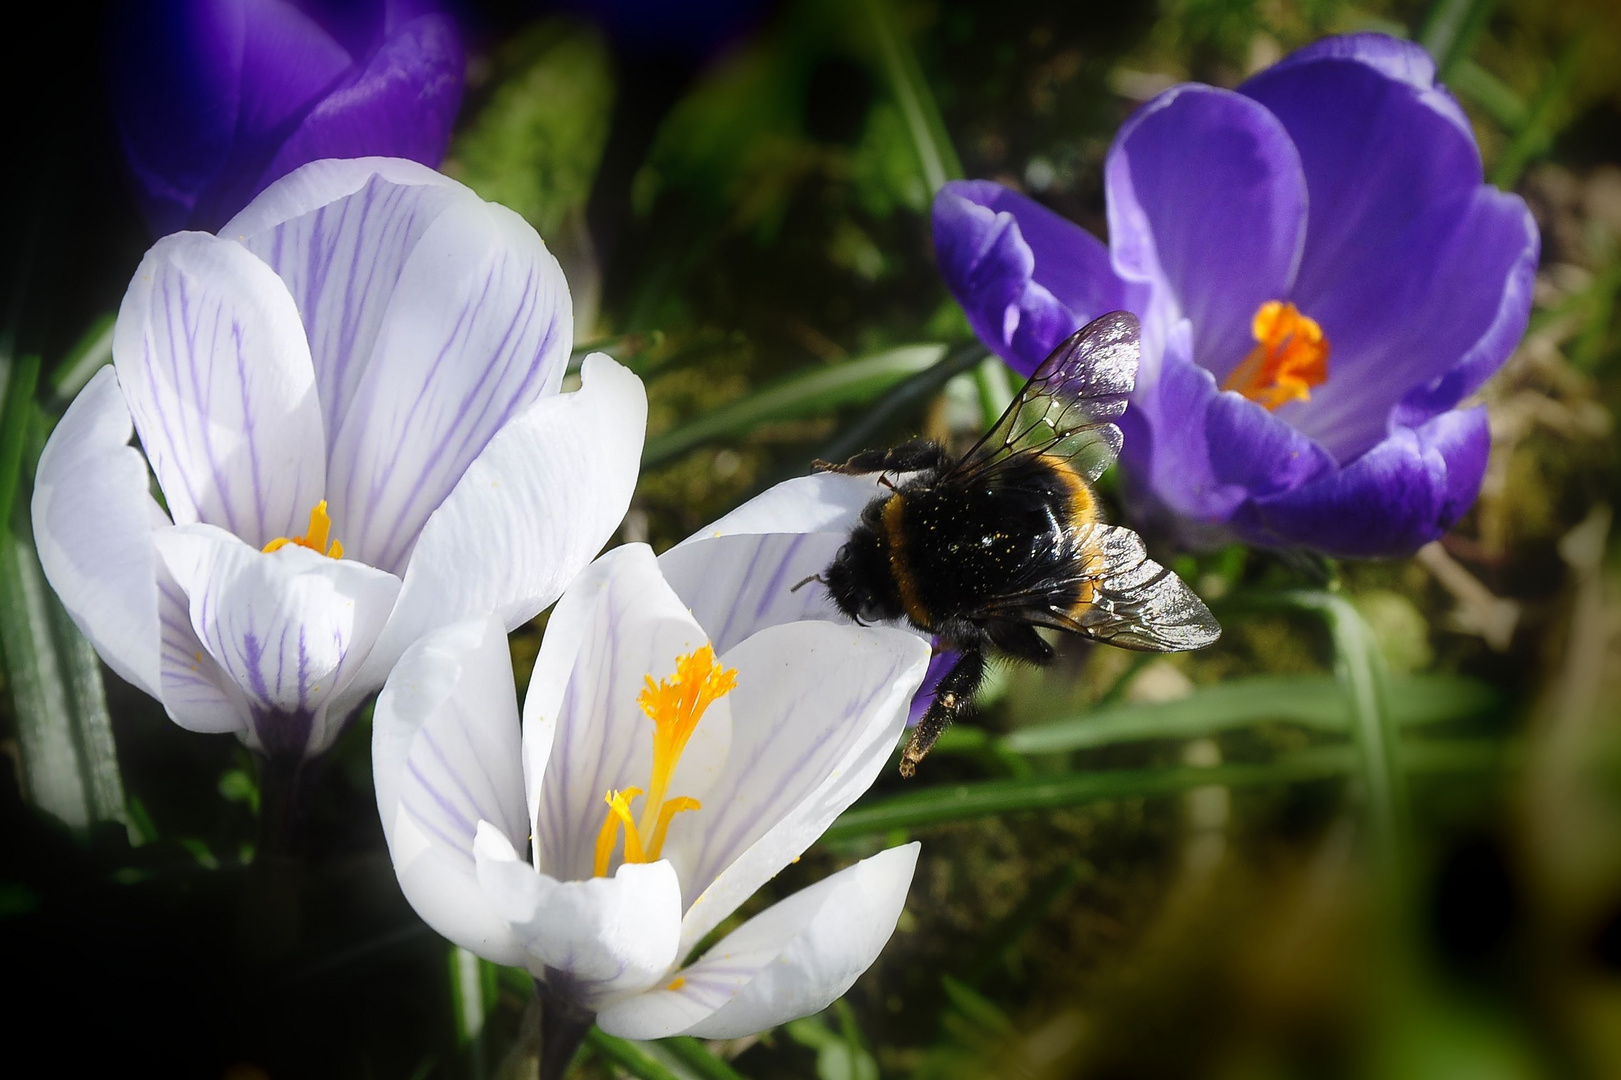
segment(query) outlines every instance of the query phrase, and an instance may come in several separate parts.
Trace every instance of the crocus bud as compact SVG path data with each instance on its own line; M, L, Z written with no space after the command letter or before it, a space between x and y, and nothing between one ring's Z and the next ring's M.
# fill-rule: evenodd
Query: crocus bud
M215 230L276 179L315 159L379 156L407 158L436 167L444 152L462 91L465 58L453 20L424 0L378 0L344 3L333 0L125 0L113 8L107 41L112 110L139 208L157 236L184 229Z

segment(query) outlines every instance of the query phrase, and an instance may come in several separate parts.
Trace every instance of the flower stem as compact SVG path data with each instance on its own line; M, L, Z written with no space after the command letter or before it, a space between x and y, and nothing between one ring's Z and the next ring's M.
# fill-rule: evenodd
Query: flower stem
M541 1035L538 1080L562 1080L594 1022L594 1014L568 999L551 991L546 984L537 979L535 983L536 999L540 1007L540 1029Z
M313 789L318 767L300 756L275 755L258 757L260 796L259 828L253 863L247 875L238 911L238 941L244 955L258 963L274 963L294 952L302 936L303 836L307 817L308 793Z

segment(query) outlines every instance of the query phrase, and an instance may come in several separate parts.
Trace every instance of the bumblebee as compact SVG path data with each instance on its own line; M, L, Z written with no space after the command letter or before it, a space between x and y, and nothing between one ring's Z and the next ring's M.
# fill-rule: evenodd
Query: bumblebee
M1118 454L1122 436L1116 424L1134 384L1139 354L1139 321L1124 311L1098 317L1062 343L1037 369L995 425L966 454L954 460L940 443L917 439L889 449L864 452L839 465L816 461L817 469L855 475L877 473L888 492L873 499L820 579L840 611L862 623L905 619L960 657L940 681L935 699L917 724L899 765L908 777L953 719L970 707L990 653L1042 665L1052 661L1054 649L1036 630L1043 626L1135 650L1180 651L1212 644L1221 629L1207 608L1175 574L1149 559L1136 532L1102 523L1091 483Z

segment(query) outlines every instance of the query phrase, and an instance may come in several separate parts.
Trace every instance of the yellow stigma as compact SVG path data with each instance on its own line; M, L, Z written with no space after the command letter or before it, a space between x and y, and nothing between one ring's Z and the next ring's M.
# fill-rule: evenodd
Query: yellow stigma
M1252 333L1258 344L1223 382L1223 389L1236 391L1272 411L1289 402L1310 400L1310 388L1327 381L1330 346L1319 324L1301 313L1293 303L1273 300L1262 304L1252 320Z
M331 520L327 510L327 502L323 499L317 503L311 511L307 533L301 537L279 537L266 544L262 550L266 553L274 552L290 544L310 549L336 559L342 559L343 548L340 542L333 540L328 544Z
M624 863L657 861L674 814L701 809L699 800L683 796L666 798L670 780L689 740L708 707L736 687L736 670L717 666L712 646L708 644L675 660L675 674L656 683L649 674L637 703L653 724L653 759L650 780L639 820L631 811L630 802L644 793L635 788L606 792L605 799L609 809L596 841L594 875L606 877L621 827L625 831Z

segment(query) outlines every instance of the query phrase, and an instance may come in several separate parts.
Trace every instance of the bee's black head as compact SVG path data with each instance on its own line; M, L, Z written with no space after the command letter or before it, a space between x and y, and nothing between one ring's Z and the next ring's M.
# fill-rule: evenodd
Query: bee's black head
M890 562L879 533L864 524L857 526L825 572L824 576L829 594L841 611L860 622L869 623L899 619L904 613L898 590L891 572Z

